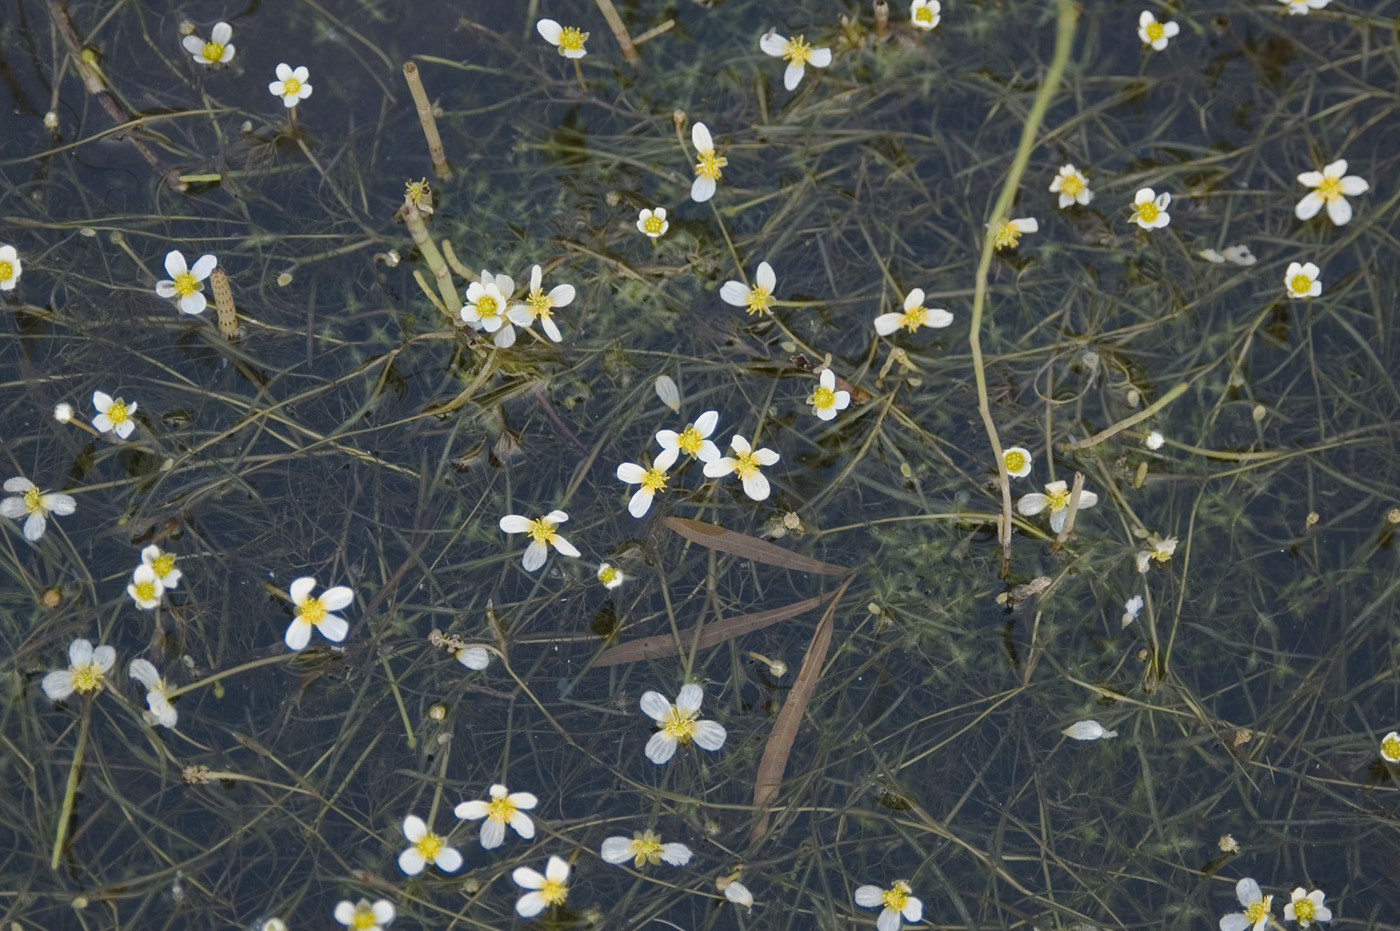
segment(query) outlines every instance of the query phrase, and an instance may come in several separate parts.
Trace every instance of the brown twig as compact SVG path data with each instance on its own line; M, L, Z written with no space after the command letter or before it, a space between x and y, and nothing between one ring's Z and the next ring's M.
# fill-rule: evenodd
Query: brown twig
M596 0L598 6L619 44L624 56L631 65L638 66L640 62L640 58L631 37L628 29L622 20L611 0Z
M410 89L429 148L435 173L439 179L446 180L452 176L452 170L447 161L440 135L437 128L431 104L422 83L416 62L408 61L403 64L403 73Z

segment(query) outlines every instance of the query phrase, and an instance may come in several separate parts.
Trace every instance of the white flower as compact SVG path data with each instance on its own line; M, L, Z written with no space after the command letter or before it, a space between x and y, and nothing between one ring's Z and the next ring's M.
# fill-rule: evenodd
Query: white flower
M1144 598L1140 593L1131 597L1124 605L1125 609L1121 619L1121 626L1125 627L1131 624L1139 615L1145 604Z
M692 142L697 152L697 161L694 169L696 177L692 185L691 194L692 199L697 202L707 201L714 195L717 181L721 176L723 167L727 165L727 159L716 155L711 134L703 122L696 122L692 128Z
M631 462L624 462L617 467L616 475L619 480L629 484L641 485L630 499L628 509L633 518L641 518L647 513L656 494L665 490L668 479L665 465L657 463L650 470Z
M1038 221L1034 218L1017 218L1015 219L1005 219L995 224L994 243L994 249L999 250L1018 247L1021 234L1038 232ZM989 229L994 224L988 224Z
M179 312L190 315L201 314L208 304L202 292L202 282L207 279L217 264L217 258L211 254L201 255L192 268L188 268L181 251L173 250L166 255L164 266L171 279L158 281L155 287L156 293L163 298L178 298Z
M9 291L15 288L22 273L23 266L16 249L10 245L0 245L0 290Z
M585 44L590 35L573 26L563 27L556 21L547 18L537 21L537 30L545 40L556 47L560 55L572 59L580 59L586 55Z
M1285 4L1290 15L1303 15L1307 14L1312 10L1319 10L1326 7L1330 0L1279 0Z
M635 832L631 840L621 835L604 839L600 849L600 857L609 864L620 865L630 859L634 861L634 867L639 868L647 864L655 865L662 861L677 867L686 865L692 857L692 852L686 845L679 843L662 843L656 833L649 830L644 832Z
M128 668L129 675L147 688L146 701L149 710L142 715L147 722L169 728L175 727L179 715L170 702L168 693L170 689L153 664L141 657L132 661Z
M234 58L235 48L230 42L233 32L232 26L225 22L219 22L213 28L208 42L203 41L196 35L187 35L182 40L182 45L193 57L197 63L209 66L216 64L226 64Z
M520 887L529 891L518 899L515 909L520 916L528 918L536 916L547 907L561 905L567 900L569 868L568 863L560 857L551 855L544 875L528 867L518 867L512 873L512 879Z
M662 765L671 759L678 745L693 742L705 750L716 751L723 747L727 734L723 726L713 721L697 719L704 692L699 685L691 683L682 687L674 705L658 692L646 691L641 698L640 705L642 712L661 725L648 741L645 748L646 755L654 764Z
M268 85L269 93L283 98L284 106L288 108L295 107L299 101L310 97L314 88L309 83L309 70L303 65L294 69L284 63L279 63L275 70L277 79Z
M640 209L637 224L638 230L654 239L666 233L669 227L666 207L657 207L653 209Z
M1307 928L1313 921L1326 922L1331 920L1333 914L1323 903L1325 895L1321 890L1306 891L1303 887L1295 887L1291 894L1290 902L1285 905L1284 912L1285 920L1298 922L1301 928Z
M560 554L577 558L581 554L572 544L555 532L555 527L569 519L566 512L555 510L536 520L531 520L519 515L506 515L499 520L499 528L506 533L527 533L533 541L527 546L522 560L523 568L529 573L541 568L546 560L548 547L552 545Z
M1385 761L1393 764L1400 763L1400 732L1392 731L1383 738L1380 743L1380 755Z
M820 372L818 386L812 391L807 400L813 411L820 419L828 421L834 419L838 411L847 409L850 403L850 393L845 390L837 390L834 372L827 368Z
M143 565L150 567L161 582L165 589L174 589L182 577L182 571L174 566L177 558L175 554L165 552L158 546L153 544L144 548L141 552L141 557Z
M1167 226L1170 221L1170 216L1166 211L1172 196L1166 192L1156 196L1152 188L1143 188L1136 192L1131 219L1144 229L1151 230Z
M1032 455L1028 450L1022 447L1012 447L1003 451L1003 460L1007 473L1011 476L1017 478L1024 477L1030 473L1032 468Z
M131 582L127 585L127 591L138 607L144 610L152 610L160 605L164 591L164 586L161 580L151 567L143 563L135 568Z
M453 811L460 820L484 820L480 830L480 844L485 849L492 849L501 845L505 837L505 831L507 824L521 837L527 840L534 838L536 828L530 817L523 811L536 807L538 800L534 794L523 792L509 793L504 785L494 783L489 790L490 800L476 800L461 802Z
M771 30L760 38L760 49L769 56L785 58L789 62L784 75L784 87L790 91L794 90L802 79L806 63L818 68L826 68L832 60L832 54L829 48L812 48L801 35L789 40Z
M1153 14L1149 11L1142 11L1139 18L1138 35L1142 42L1149 45L1155 50L1160 51L1167 47L1169 39L1179 34L1179 26L1174 22L1158 22Z
M453 655L464 666L475 671L485 670L489 665L491 660L491 652L482 646L476 645L468 645L455 650Z
M758 264L754 285L751 289L738 280L727 281L720 289L720 296L727 304L745 308L748 314L768 313L773 303L773 292L776 286L776 277L771 265L765 261Z
M1150 450L1155 450L1159 449L1164 445L1165 439L1161 432L1154 430L1149 433L1145 441L1145 446Z
M943 309L924 308L923 303L926 294L921 288L914 288L907 295L903 303L903 312L882 314L876 317L874 324L876 331L880 335L890 335L901 327L912 333L924 326L935 328L947 327L953 320L952 314Z
M1244 908L1244 912L1233 912L1221 918L1219 924L1220 931L1243 931L1252 927L1252 931L1264 931L1269 922L1271 905L1273 896L1263 897L1258 883L1253 878L1242 878L1236 885L1237 898Z
M1227 247L1223 250L1222 257L1228 262L1241 266L1251 266L1257 262L1257 258L1252 253L1247 243Z
M1061 731L1064 735L1076 740L1086 741L1111 738L1118 736L1116 731L1105 729L1097 720L1085 720L1074 723Z
M720 459L720 450L709 438L717 426L718 413L712 409L703 413L695 422L687 424L681 432L670 430L661 430L656 435L656 439L664 451L656 459L657 467L669 468L676 460L682 452L705 463Z
M1288 266L1284 279L1285 286L1290 299L1310 298L1319 296L1322 289L1319 279L1320 271L1317 265L1310 262L1301 264L1295 261Z
M422 819L411 814L404 819L402 829L405 837L411 845L401 852L398 858L398 864L407 875L414 876L422 872L428 864L434 864L447 873L455 872L461 867L463 859L458 849L446 845L444 838L431 831Z
M383 931L383 927L393 921L396 915L395 907L389 901L381 899L372 903L363 898L356 903L345 900L339 902L334 909L334 917L340 923L356 931Z
M1139 573L1146 573L1152 561L1162 564L1170 560L1175 551L1178 541L1175 536L1160 537L1155 534L1150 534L1144 544L1144 549L1136 553L1136 563Z
M70 665L66 670L54 671L46 674L41 684L43 691L53 701L63 700L76 691L81 694L93 693L101 688L105 675L115 664L116 654L113 646L101 645L95 649L88 640L79 638L71 642L68 653Z
M93 404L98 413L92 420L93 427L101 433L113 432L120 439L127 439L135 429L135 421L130 417L137 409L137 402L126 403L122 398L115 399L100 390L93 393Z
M507 318L517 326L528 327L537 319L550 339L556 342L562 341L562 335L552 318L554 309L569 305L576 296L575 288L570 284L559 284L546 293L542 290L542 269L537 263L532 267L529 292L523 302L512 304L506 313Z
M1055 481L1045 485L1045 493L1031 493L1024 496L1017 503L1017 511L1024 516L1032 516L1040 513L1048 507L1051 511L1050 524L1052 530L1057 534L1062 530L1068 514L1067 510L1071 494L1065 481ZM1098 499L1096 493L1082 489L1077 509L1081 510L1094 506Z
M515 330L507 320L508 299L515 287L512 277L504 275L494 275L483 269L479 281L470 283L466 296L467 303L460 309L461 318L475 328L496 334L493 341L498 348L509 348L515 341Z
M725 898L732 903L752 908L754 902L754 898L750 890L743 884L736 879L729 879L722 887Z
M1307 220L1316 215L1325 203L1329 217L1336 226L1345 225L1352 218L1352 209L1345 197L1361 195L1369 190L1369 184L1359 176L1346 174L1348 164L1345 159L1339 159L1325 166L1321 172L1315 171L1303 172L1296 177L1299 183L1315 189L1304 197L1295 207L1295 216L1301 220Z
M921 900L911 895L911 886L905 880L896 880L888 890L872 885L862 885L855 890L854 897L856 904L868 908L883 907L876 921L878 931L897 931L901 926L901 918L912 923L921 921L923 908Z
M348 622L334 612L351 604L354 599L353 591L349 587L339 586L326 589L319 598L309 595L316 584L314 577L302 577L294 580L289 587L289 593L297 612L285 635L285 643L291 650L303 650L309 642L313 626L329 640L339 642L345 639L349 628Z
M1062 210L1074 204L1087 205L1092 201L1094 194L1089 188L1086 176L1072 164L1064 164L1058 171L1049 188L1050 192L1059 194L1059 206Z
M735 434L731 439L731 448L737 455L733 457L723 457L705 463L703 471L706 477L718 478L735 472L742 482L746 494L754 500L764 500L769 496L770 488L767 478L761 474L760 467L772 465L779 461L779 454L770 449L764 448L754 450L741 435Z
M59 493L42 493L32 482L22 477L13 477L3 482L3 490L19 495L0 500L0 516L15 519L28 515L23 528L23 536L31 542L38 541L45 532L47 515L65 516L74 513L77 504L72 496Z
M913 25L922 30L931 30L938 26L941 19L941 5L939 0L913 0L910 9L910 18Z
M75 412L71 404L64 402L59 402L54 409L54 417L60 423L67 424L73 419Z
M617 588L626 580L626 576L618 569L610 563L601 562L597 572L597 580L610 590Z

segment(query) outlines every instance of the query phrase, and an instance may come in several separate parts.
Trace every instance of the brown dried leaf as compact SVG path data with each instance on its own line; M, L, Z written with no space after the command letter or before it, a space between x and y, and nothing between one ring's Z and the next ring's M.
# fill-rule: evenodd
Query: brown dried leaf
M698 545L768 564L797 571L831 575L843 575L849 571L846 567L822 562L798 554L758 538L728 530L720 526L687 518L668 516L662 521L670 529Z

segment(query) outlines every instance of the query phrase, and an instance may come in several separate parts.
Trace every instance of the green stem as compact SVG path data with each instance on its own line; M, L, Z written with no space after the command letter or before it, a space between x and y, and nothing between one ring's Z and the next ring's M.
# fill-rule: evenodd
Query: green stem
M166 693L167 698L173 698L177 696L213 683L227 677L258 667L275 663L288 661L297 657L300 653L294 652L288 652L258 659L218 672L192 683L171 690Z
M76 746L66 786L51 857L51 869L57 870L67 838L78 783L82 766L85 745L88 733L91 715L91 701L87 700L84 704Z

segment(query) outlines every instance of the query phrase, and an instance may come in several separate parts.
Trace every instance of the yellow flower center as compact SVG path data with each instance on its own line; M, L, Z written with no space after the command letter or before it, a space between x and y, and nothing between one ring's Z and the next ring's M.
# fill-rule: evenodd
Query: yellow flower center
M903 882L896 882L890 889L885 891L883 895L883 903L885 907L897 911L901 911L906 903L908 896L908 888Z
M1315 904L1308 898L1304 897L1294 900L1292 904L1295 916L1300 922L1311 921L1315 918Z
M173 282L174 289L177 296L182 298L188 296L196 291L201 289L201 285L191 272L185 271L176 276Z
M420 204L426 196L430 195L430 186L424 178L416 182L407 182L405 192L406 198L416 206Z
M694 731L695 721L694 717L673 706L669 712L667 718L662 726L663 731L681 743L688 743L691 739Z
M1312 283L1311 279L1306 275L1301 273L1294 276L1290 282L1290 289L1297 294L1305 294L1310 290Z
M134 584L136 594L141 601L151 601L156 599L155 585L154 581L146 580Z
M1057 512L1067 507L1071 493L1068 489L1060 489L1062 490L1051 491L1047 490L1046 495L1047 501L1047 505L1052 512Z
M1145 201L1135 205L1135 212L1138 219L1149 224L1153 222L1158 218L1160 211L1155 202L1151 201Z
M107 417L111 420L114 425L125 422L129 417L127 407L122 399L116 399L110 406L106 412Z
M903 317L904 317L903 324L906 329L911 332L916 330L925 323L927 312L927 308L921 306L917 306L904 312Z
M745 480L759 472L759 465L756 460L755 453L751 450L750 452L737 456L735 460L735 472L741 480Z
M169 553L163 553L152 561L151 566L153 570L158 576L163 577L171 572L174 566L177 557L173 554Z
M477 311L480 317L484 319L494 317L498 315L499 308L497 300L493 297L489 295L482 295L476 302Z
M566 883L546 879L542 887L538 890L540 895L547 905L554 906L561 905L566 901L568 889Z
M27 513L31 514L45 511L42 500L42 494L37 487L33 487L24 492L23 498Z
M375 915L371 906L366 903L356 907L352 921L351 927L360 931L365 931L378 925Z
M1253 924L1259 921L1267 914L1272 896L1268 896L1248 906L1244 911L1245 916L1250 923Z
M488 805L488 818L507 824L516 812L515 806L510 802L508 797L492 798Z
M664 490L667 483L667 476L663 471L657 468L653 468L645 471L641 483L642 487L656 493Z
M0 260L0 282L7 281L13 277L14 270L12 262Z
M94 663L89 663L81 665L70 667L70 673L74 689L80 693L86 694L95 690L100 687L103 677L103 673L100 667Z
M928 7L921 7L914 12L914 19L919 22L927 23L931 23L933 19L933 15L932 10Z
M785 59L798 64L805 64L810 58L812 49L810 45L804 41L804 36L800 35L789 40L787 44L787 50L784 56Z
M294 77L290 77L283 82L284 90L282 95L287 96L298 95L302 85L300 80Z
M1081 193L1084 188L1084 180L1078 176L1073 174L1062 176L1061 187L1061 191L1069 196L1074 197Z
M677 441L678 448L692 457L697 455L703 443L703 438L694 425L690 424L679 435Z
M657 235L661 233L664 222L660 217L653 215L645 219L643 224L645 229L648 234ZM700 170L697 166L697 172Z
M698 176L712 180L718 180L722 174L722 168L727 165L727 159L716 155L713 150L698 152L699 159L695 167L695 171Z
M1341 197L1340 186L1341 179L1338 177L1328 176L1324 176L1323 181L1317 186L1317 191L1323 198L1329 202Z
M996 249L1013 248L1018 245L1021 233L1010 221L1001 221L997 226L994 236L994 245Z
M1146 33L1150 41L1156 41L1162 38L1164 34L1164 27L1162 23L1154 21L1148 24L1145 28Z
M1160 563L1168 562L1172 557L1174 549L1163 545L1159 545L1154 547L1151 553L1151 558Z
M300 614L306 621L313 625L318 624L327 614L326 608L319 598L309 597L300 605Z
M434 863L437 855L445 845L442 837L432 832L428 832L414 845L428 863Z
M1024 468L1026 464L1026 458L1025 454L1018 450L1011 450L1004 453L1004 460L1006 469L1010 472L1018 471Z
M645 862L655 865L659 863L663 849L658 836L650 831L634 835L634 839L632 843L632 849L635 860L635 865L640 866Z
M615 567L609 565L600 569L597 576L600 582L607 584L612 582L616 579L618 572Z
M563 28L559 36L559 46L561 50L578 50L583 48L587 35L576 27L571 26Z
M1400 737L1391 735L1382 741L1381 748L1383 755L1393 760L1400 759Z
M220 62L224 54L225 46L219 43L212 41L208 41L204 46L202 50L202 55L205 60L212 63Z
M530 522L527 532L531 539L535 542L546 544L550 543L554 536L554 525L544 518L541 518Z
M551 316L552 301L550 297L540 289L533 289L527 299L527 303L535 317L544 318Z
M823 386L819 386L814 389L807 402L818 410L824 410L832 407L835 403L835 394L833 390Z
M768 312L773 302L772 294L766 289L757 285L749 291L746 301L746 312L750 314Z

